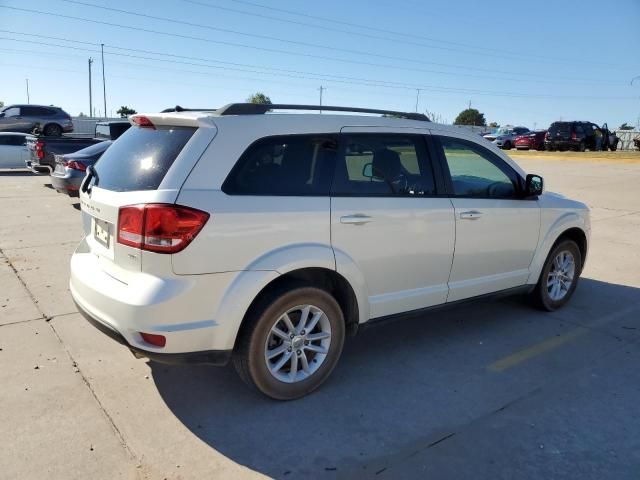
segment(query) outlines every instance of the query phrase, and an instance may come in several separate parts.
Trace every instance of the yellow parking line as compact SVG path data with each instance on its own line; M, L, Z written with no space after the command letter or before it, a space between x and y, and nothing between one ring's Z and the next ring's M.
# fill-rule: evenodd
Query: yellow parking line
M501 372L512 367L529 360L548 351L552 350L589 332L588 328L580 327L569 331L561 335L553 337L531 346L514 353L499 360L489 365L488 369L495 372Z

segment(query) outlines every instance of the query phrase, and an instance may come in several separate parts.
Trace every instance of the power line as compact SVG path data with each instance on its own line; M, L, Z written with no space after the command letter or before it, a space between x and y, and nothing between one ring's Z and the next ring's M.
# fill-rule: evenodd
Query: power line
M212 9L224 11L296 25L315 28L322 30L342 33L350 35L373 39L388 41L402 44L418 46L425 48L456 52L504 59L506 56L516 60L522 60L522 53L508 53L501 51L498 53L488 53L486 49L473 46L467 46L476 50L465 50L460 48L437 45L430 45L423 43L410 40L390 37L355 31L352 29L337 28L333 26L319 25L312 23L296 20L280 18L275 16L241 10L224 6L214 5L196 0L178 0L188 3L201 6ZM551 61L546 57L539 57L544 62L550 63L567 62L566 60ZM283 11L283 9L275 9L272 7L262 6L260 7L270 10ZM428 41L437 42L443 42L435 39L427 39ZM335 23L335 19L331 19L332 24ZM527 55L527 61L531 57Z
M156 58L140 55L136 55L112 52L107 54L143 60L147 60L217 69L233 70L245 73L267 74L277 76L309 80L316 80L320 79L324 81L373 87L402 89L403 90L414 90L418 88L426 91L462 93L487 96L525 98L585 99L633 99L634 97L573 96L569 95L544 95L474 89L446 87L431 85L411 85L379 80L368 80L355 77L347 77L343 76L336 78L322 74L318 74L307 72L298 72L301 74L276 73L265 71L267 68L235 63L254 69L250 70L221 66ZM9 40L70 49L98 53L101 51L65 45L25 40L17 40L0 36L0 40ZM115 47L105 44L105 47L135 51L139 50L120 47ZM159 55L164 53L141 50L144 52ZM89 42L79 41L80 43L98 46ZM189 72L203 74L205 72ZM36 36L43 37L41 34ZM73 40L64 40L70 42Z
M522 82L522 79L473 74L461 72L450 72L435 70L430 70L397 65L388 65L371 62L298 52L250 45L218 40L195 36L137 27L87 18L37 10L0 5L0 7L14 10L82 21L155 34L205 42L291 55L349 63L387 68L394 68L425 73L455 76L461 76L490 79ZM353 54L377 57L394 60L400 60L420 64L442 66L446 68L457 68L467 70L485 71L493 73L504 73L529 77L539 75L511 72L497 71L461 65L453 65L421 61L405 58L345 49L277 38L264 35L251 34L207 25L203 25L180 21L164 17L160 17L108 7L101 6L75 0L61 0L70 3L74 3L101 9L123 13L135 16L205 28L212 30L258 38L278 41L291 44L321 48ZM581 82L592 83L585 80L565 77L557 77L573 82ZM563 82L544 80L536 80L536 82L559 83ZM617 85L617 83L607 82L599 82L604 83Z
M335 17L326 17L309 14L266 5L246 0L229 0L235 3L251 6L305 18L313 19L333 24L337 24L378 32L400 36L407 38L412 38L468 48L479 49L475 45L439 39L431 37L382 28L341 20ZM515 55L521 59L522 51L513 51L494 48L486 48L482 47L483 52L489 50L501 54ZM572 58L567 58L553 57L557 62L572 62L582 65L582 62L577 62ZM547 56L537 56L527 52L527 58L537 58L548 60L552 57ZM613 66L614 65L598 62L590 62L594 64ZM394 8L396 8L395 1Z

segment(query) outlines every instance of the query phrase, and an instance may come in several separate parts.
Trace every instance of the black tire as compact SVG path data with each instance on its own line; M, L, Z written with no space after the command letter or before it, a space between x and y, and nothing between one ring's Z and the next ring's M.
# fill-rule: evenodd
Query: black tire
M548 148L546 148L547 151L551 151L551 152L555 151L555 147L553 145L549 145Z
M61 136L62 134L62 128L60 125L54 124L49 124L44 127L43 134L46 136Z
M586 146L584 142L580 142L580 143L577 148L577 151L581 152L585 152L586 150Z
M512 147L512 145L510 141L508 141L503 145L503 149L508 150L510 150Z
M615 145L610 146L610 150L612 151L616 151L617 149L617 144L613 144Z
M564 306L569 300L573 294L577 286L581 272L582 258L579 247L573 240L565 239L557 243L551 250L546 260L537 284L531 295L531 299L534 305L539 308L548 311L554 311ZM571 285L564 295L560 300L555 300L551 298L547 284L549 274L553 266L554 259L563 251L569 251L574 258L575 266L575 273Z
M309 286L299 286L261 299L249 315L241 330L233 357L233 363L242 380L251 387L274 399L281 400L293 400L309 394L321 385L331 373L339 360L343 348L345 336L345 321L340 307L332 295L321 289ZM298 305L313 305L325 313L331 328L331 339L326 356L316 371L310 374L307 378L291 383L287 383L276 378L270 371L265 358L266 343L273 326L284 313Z

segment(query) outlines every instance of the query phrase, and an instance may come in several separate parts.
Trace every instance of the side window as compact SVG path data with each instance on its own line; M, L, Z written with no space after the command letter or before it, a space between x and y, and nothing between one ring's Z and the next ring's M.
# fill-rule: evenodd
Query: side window
M20 114L20 108L18 107L12 107L5 110L4 111L5 117L12 117L19 116Z
M498 157L486 149L471 142L447 137L440 137L440 142L442 146L451 177L454 195L462 197L491 198L511 198L516 196L517 174Z
M17 135L7 135L6 137L5 135L6 141L6 145L18 146L22 146L26 145L26 138L25 136Z
M340 153L337 159L332 195L381 196L415 196L434 195L436 192L433 172L428 160L424 138L419 135L367 134L348 134L342 136Z
M222 186L222 190L229 195L309 196L328 196L337 146L337 139L329 135L290 135L263 138L250 146L239 159Z

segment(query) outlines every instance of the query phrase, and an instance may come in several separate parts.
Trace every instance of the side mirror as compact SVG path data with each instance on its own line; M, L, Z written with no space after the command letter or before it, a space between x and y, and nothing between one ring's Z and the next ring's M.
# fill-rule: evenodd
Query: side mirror
M529 174L526 176L525 189L525 193L527 197L538 196L543 193L543 186L544 184L543 179L541 176L533 174Z
M374 177L372 163L368 163L363 166L362 175L363 177L371 179Z

